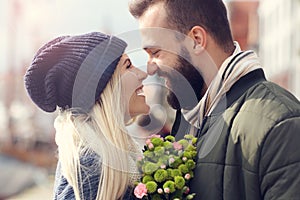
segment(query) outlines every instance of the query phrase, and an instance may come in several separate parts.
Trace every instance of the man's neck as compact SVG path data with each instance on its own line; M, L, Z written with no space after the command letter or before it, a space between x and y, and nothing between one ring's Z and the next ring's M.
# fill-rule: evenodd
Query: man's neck
M217 68L220 69L221 66L226 59L233 54L234 50L234 46L232 52L228 53L224 52L225 51L216 44L214 43L210 43L212 44L207 47L208 48L207 50L210 55L214 61L214 64L215 62Z
M206 50L212 62L210 62L210 68L206 73L206 82L208 86L209 86L212 80L214 79L225 60L233 54L235 47L234 49L234 45L233 48L232 52L228 53L224 52L224 50L218 45L214 42L210 42L207 46L207 48Z

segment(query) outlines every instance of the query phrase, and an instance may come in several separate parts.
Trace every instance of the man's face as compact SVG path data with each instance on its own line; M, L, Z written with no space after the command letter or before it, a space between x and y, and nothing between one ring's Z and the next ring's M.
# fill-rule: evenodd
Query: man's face
M191 63L191 59L190 54L184 46L184 41L187 36L172 30L167 29L168 25L166 22L166 14L162 3L157 3L145 12L144 15L139 18L139 23L141 31L143 46L149 56L147 68L148 75L153 75L157 73L158 76L163 77L166 81L166 85L170 92L167 97L168 103L175 109L185 108L186 109L190 109L196 105L201 97L204 83L203 79L200 73Z
M166 85L169 91L167 98L168 103L175 109L181 109L179 108L189 109L193 108L198 102L201 99L204 82L202 77L200 73L196 70L192 64L182 57L178 55L161 50L156 53L157 59L149 59L148 64L148 72L152 73L154 68L157 75L165 79ZM187 53L186 49L182 48L181 55L186 55L183 57L187 57ZM147 49L147 51L150 56L152 49Z

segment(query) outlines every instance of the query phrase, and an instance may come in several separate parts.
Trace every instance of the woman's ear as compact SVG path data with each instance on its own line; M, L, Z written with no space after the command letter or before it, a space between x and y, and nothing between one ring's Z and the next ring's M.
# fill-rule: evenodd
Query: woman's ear
M194 43L194 53L198 55L199 54L205 49L207 40L207 34L205 29L200 26L195 26L189 31L188 35L193 39Z

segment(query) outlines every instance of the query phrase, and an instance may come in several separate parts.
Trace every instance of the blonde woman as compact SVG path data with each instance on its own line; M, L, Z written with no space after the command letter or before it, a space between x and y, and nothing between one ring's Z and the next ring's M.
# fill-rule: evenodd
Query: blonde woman
M58 115L54 123L56 131L56 142L58 146L58 163L54 191L54 199L99 200L130 199L133 183L139 176L135 164L135 157L140 153L136 144L126 131L125 126L131 119L140 114L145 114L149 112L149 107L145 102L142 81L147 77L146 73L133 66L129 58L124 52L127 45L124 41L116 37L97 32L80 35L59 37L47 43L38 51L25 75L25 85L31 99L38 107L47 112L53 112L58 108Z

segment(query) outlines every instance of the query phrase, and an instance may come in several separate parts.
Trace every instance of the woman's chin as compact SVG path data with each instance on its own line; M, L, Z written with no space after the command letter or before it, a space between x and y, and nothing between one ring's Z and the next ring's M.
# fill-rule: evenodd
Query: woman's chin
M130 115L132 119L133 118L136 117L140 115L146 115L150 113L150 106L146 104L142 107L139 107L138 109L137 106L134 110L130 111Z
M147 103L146 106L144 107L146 107L144 112L142 114L146 115L150 113L150 107Z

